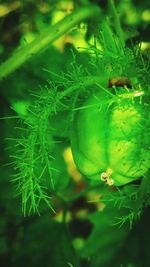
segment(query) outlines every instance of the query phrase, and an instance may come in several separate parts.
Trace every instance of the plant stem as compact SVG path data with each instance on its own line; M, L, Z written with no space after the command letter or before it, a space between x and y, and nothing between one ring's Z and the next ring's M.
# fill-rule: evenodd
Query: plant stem
M116 30L116 34L118 35L120 43L120 46L123 53L123 50L125 46L125 44L123 32L121 26L119 17L115 7L114 0L108 0L110 11L112 15L113 20L115 29Z
M82 90L83 87L84 91L86 87L96 85L102 90L112 97L113 97L114 101L118 100L120 101L126 99L131 99L135 97L139 97L145 94L144 91L140 91L126 92L123 94L119 94L115 95L108 89L108 80L109 78L110 77L102 75L104 76L90 76L90 77L85 79L85 77L84 77L76 84L71 85L71 86L62 92L59 93L58 100L59 101L65 97L77 90ZM109 104L110 99L106 99L105 101L106 103L108 102Z
M107 87L107 85L108 77L106 76L92 76L90 77L85 79L85 77L83 77L83 79L76 84L71 85L71 86L62 92L60 93L58 98L59 100L66 96L67 96L78 89L81 90L82 88L84 89L89 86L93 85L97 83L100 83L102 86Z
M39 52L43 51L45 49L53 42L65 33L67 32L74 26L80 22L90 17L99 15L100 13L100 9L96 6L89 6L87 7L82 8L79 10L75 11L54 25L44 30L34 41L22 48L16 50L13 54L8 60L1 64L0 69L0 80L4 79L6 77L10 74L17 69L28 60L30 59Z

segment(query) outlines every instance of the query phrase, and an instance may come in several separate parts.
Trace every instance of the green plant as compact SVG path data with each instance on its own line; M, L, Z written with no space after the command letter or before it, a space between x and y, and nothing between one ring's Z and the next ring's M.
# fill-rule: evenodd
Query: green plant
M120 23L113 1L109 1L110 12L114 26L114 30L112 30L109 20L103 17L96 21L96 25L99 29L94 31L94 43L90 45L89 49L84 58L84 63L80 63L80 55L74 51L72 53L71 63L67 73L56 74L50 73L55 81L51 82L48 81L46 86L40 89L37 93L31 92L32 99L21 120L20 130L25 133L21 136L16 138L16 147L14 164L16 173L14 175L13 181L18 184L17 189L18 193L22 195L22 207L24 215L39 211L43 207L43 203L50 207L53 212L55 212L55 202L53 206L53 196L60 196L64 199L69 181L67 173L65 176L64 181L60 183L60 179L62 171L64 172L64 163L62 155L59 155L58 150L62 152L70 138L74 157L77 165L83 174L89 178L88 190L90 190L92 180L96 181L98 191L105 190L101 188L100 176L104 180L111 185L114 181L114 186L122 185L128 183L141 177L147 181L147 173L149 166L149 145L148 145L150 133L149 128L149 87L148 68L138 47L133 49L126 48ZM2 74L1 78L16 69L22 63L27 60L30 53L30 49L36 44L38 52L42 47L43 42L35 40L24 49L20 50L20 58L17 51L12 58L4 63L6 72ZM126 75L132 84L132 89L115 87L109 88L109 79ZM60 32L59 36L73 24L67 25L66 21L74 19L75 24L82 19L81 12L77 12L60 22ZM134 217L147 201L147 195L142 193L141 204L134 210L131 206L127 204L129 210ZM143 192L149 190L146 182L141 188L139 184L139 192ZM39 40L45 40L48 30L40 36ZM85 16L91 16L90 8L86 8ZM20 63L14 66L16 55ZM65 138L64 146L60 146L58 142L62 143L62 138ZM54 33L53 40L59 37ZM62 167L58 162L58 158L62 163ZM94 12L99 12L96 7ZM80 195L85 195L84 190ZM147 131L143 131L146 125ZM128 142L128 148L124 148ZM77 194L74 198L79 198ZM9 65L9 71L6 69Z
M66 17L53 26L46 28L33 42L16 50L10 58L3 63L0 68L0 79L5 81L8 75L14 73L15 89L9 100L16 113L6 119L19 118L15 132L8 139L10 149L10 156L14 161L10 163L14 168L12 180L16 186L16 190L22 199L22 211L25 216L35 213L39 214L46 209L50 209L53 216L57 215L57 209L63 209L63 222L66 222L66 215L72 202L84 197L87 201L89 192L100 195L97 202L102 202L109 207L109 202L116 211L114 217L112 213L111 223L122 225L128 221L131 227L134 220L140 217L144 208L149 205L149 179L150 149L149 145L150 135L150 120L149 103L150 91L149 62L148 58L143 56L140 45L131 47L126 46L125 35L120 24L120 20L113 1L109 0L108 4L109 14L105 17L101 8L87 4ZM67 32L73 27L86 19L84 25L87 30L85 37L87 45L87 49L77 50L72 46L71 50L66 48L65 57L52 49L52 43ZM80 175L83 185L76 181L68 171L68 165L64 157L64 151L71 145L75 162L81 173ZM25 65L22 71L17 69L29 61L34 71L32 78L41 78L37 84L44 80L45 85L41 86L27 94L24 88L30 86L30 83L20 82L18 72L24 80L28 78L29 66ZM15 93L16 88L22 88L24 100L19 102ZM51 65L49 61L50 57L59 69L50 70ZM44 70L38 67L44 57L44 65ZM109 188L101 180L113 186ZM63 60L59 70L60 57ZM67 66L65 70L64 61ZM39 52L43 53L38 57Z
M142 49L144 44L140 42L141 35L148 26L141 22L146 12L140 14L140 22L134 22L135 29L128 30L126 26L134 26L127 21L130 16L134 1L116 1L117 10L112 0L104 1L95 1L95 6L91 0L83 0L71 1L36 1L17 1L14 5L20 5L17 15L20 21L25 20L30 27L26 28L19 23L20 39L13 41L13 47L18 47L15 51L0 67L1 93L0 105L2 117L0 121L2 141L1 156L2 165L0 210L3 214L0 220L0 241L2 260L5 266L41 266L44 261L44 266L65 267L89 267L124 266L144 267L149 266L149 218L150 194L150 148L149 144L150 136L150 78L149 73L150 67L149 52ZM5 52L0 51L4 59L8 58L10 34ZM53 19L58 10L59 23L55 23ZM2 46L8 38L2 32ZM8 3L7 9L11 10L15 7ZM7 23L7 18L3 17L3 21ZM139 31L139 25L144 28ZM63 13L63 20L59 16Z

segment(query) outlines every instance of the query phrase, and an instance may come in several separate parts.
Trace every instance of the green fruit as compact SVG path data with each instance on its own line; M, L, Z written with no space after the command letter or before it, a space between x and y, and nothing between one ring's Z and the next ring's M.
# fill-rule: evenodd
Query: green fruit
M83 107L75 113L71 133L71 144L74 160L81 173L92 179L104 180L107 184L111 185L113 184L117 186L125 184L142 177L147 171L150 166L150 152L149 148L150 134L149 119L148 121L149 111L149 105L140 104L140 97L134 97L134 102L129 93L124 93L119 96L110 97L104 92L96 93L83 103Z

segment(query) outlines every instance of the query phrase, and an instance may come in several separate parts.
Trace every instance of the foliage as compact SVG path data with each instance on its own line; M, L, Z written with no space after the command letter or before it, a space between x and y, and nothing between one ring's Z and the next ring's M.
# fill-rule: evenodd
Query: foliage
M124 186L116 187L109 187L99 180L93 180L78 171L72 157L70 146L70 134L75 114L80 110L86 109L86 99L98 92L102 92L105 96L106 115L114 103L121 101L132 101L149 108L150 86L149 67L150 69L149 52L143 48L149 45L144 43L148 25L146 18L148 10L146 1L137 3L138 12L137 16L130 16L130 10L136 10L134 1L116 1L116 8L113 1L94 1L95 5L90 1L84 1L30 1L17 1L13 6L9 0L1 5L6 9L0 9L2 20L2 25L8 25L9 38L2 32L0 51L2 57L0 71L1 89L1 118L0 122L1 130L1 195L0 210L2 215L0 219L0 250L1 266L34 266L81 267L119 266L124 267L145 267L149 266L148 244L150 239L149 232L149 218L150 190L149 171L137 180ZM125 75L132 82L132 91L127 88L108 87L110 78L114 78ZM150 127L150 114L148 110L143 137L149 153ZM19 28L8 21L15 17L19 22Z

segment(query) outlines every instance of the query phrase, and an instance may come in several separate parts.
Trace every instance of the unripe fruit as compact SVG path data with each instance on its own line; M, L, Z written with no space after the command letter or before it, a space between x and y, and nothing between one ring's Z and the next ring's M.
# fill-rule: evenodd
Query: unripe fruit
M74 160L81 173L92 179L101 179L109 185L114 185L119 186L125 184L142 177L147 171L150 166L150 150L149 145L150 139L149 110L149 106L140 103L139 97L134 97L134 101L130 94L125 93L120 96L121 97L115 96L112 104L108 106L112 99L104 92L98 92L91 96L90 96L88 100L83 103L83 108L75 113L71 133L71 144Z

